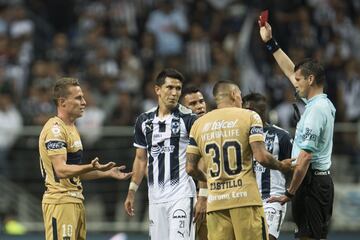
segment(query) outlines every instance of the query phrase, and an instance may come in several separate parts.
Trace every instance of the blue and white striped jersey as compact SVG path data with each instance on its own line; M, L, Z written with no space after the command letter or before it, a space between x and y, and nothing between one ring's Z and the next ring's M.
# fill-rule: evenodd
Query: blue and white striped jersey
M284 195L286 188L286 180L284 174L277 170L274 170L264 167L255 161L254 167L258 186L262 199L266 199L271 196L278 195ZM280 160L286 159L291 157L292 145L293 140L290 135L287 131L275 125L266 125L264 128L264 132L266 149L273 155L275 159Z
M189 142L189 134L191 127L196 119L196 115L190 110L179 104L172 113L162 120L157 117L158 108L154 108L142 114L137 118L135 126L135 132L134 147L147 149L148 163L148 194L150 203L159 203L171 201L186 197L195 197L196 191L194 180L185 172L186 156L186 149Z

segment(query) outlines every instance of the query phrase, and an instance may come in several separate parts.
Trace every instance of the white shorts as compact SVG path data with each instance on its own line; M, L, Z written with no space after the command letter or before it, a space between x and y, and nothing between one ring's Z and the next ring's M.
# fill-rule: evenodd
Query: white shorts
M272 203L268 203L265 201L263 201L263 205L266 218L268 226L268 233L278 239L280 232L282 223L283 223L285 217L286 211L286 205L288 204L281 205L280 203L276 202Z
M195 226L193 222L195 200L192 196L191 198L188 197L177 200L169 202L164 203L152 204L149 205L149 229L150 239L155 240L161 239L176 240L195 240Z

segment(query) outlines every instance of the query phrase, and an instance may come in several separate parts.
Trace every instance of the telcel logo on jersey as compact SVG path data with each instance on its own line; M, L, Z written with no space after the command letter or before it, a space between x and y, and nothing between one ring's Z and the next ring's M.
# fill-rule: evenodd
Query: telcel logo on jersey
M231 128L235 127L235 126L238 121L239 120L229 121L222 120L220 121L210 122L204 125L203 129L202 130L203 132L211 130L217 130Z

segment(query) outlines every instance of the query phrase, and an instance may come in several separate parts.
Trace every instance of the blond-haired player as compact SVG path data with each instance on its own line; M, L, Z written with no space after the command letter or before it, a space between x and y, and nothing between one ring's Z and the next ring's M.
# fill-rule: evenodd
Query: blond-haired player
M90 164L82 164L82 156L83 148L79 133L75 125L75 120L83 115L85 109L86 103L81 89L78 80L73 78L60 78L55 84L53 95L57 108L57 116L51 118L47 121L42 130L39 139L40 164L43 177L44 177L46 190L43 196L42 205L43 214L45 229L45 236L47 240L79 240L86 239L85 211L83 203L84 198L82 192L82 188L81 179L94 179L108 177L116 178L120 180L127 179L133 174L120 171L126 166L115 167L115 162L110 162L106 164L100 164L98 158L93 159Z

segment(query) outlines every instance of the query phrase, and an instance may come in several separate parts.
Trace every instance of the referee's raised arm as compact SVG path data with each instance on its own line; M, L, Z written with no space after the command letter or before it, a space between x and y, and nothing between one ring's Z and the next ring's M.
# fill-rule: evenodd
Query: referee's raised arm
M292 61L287 55L280 47L275 39L273 38L271 25L267 22L266 21L264 26L261 26L260 21L259 19L260 35L262 40L265 44L267 49L274 57L283 72L291 82L294 87L295 87L295 73L294 69L295 65Z

